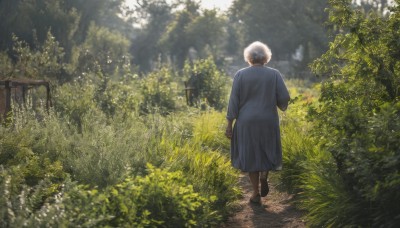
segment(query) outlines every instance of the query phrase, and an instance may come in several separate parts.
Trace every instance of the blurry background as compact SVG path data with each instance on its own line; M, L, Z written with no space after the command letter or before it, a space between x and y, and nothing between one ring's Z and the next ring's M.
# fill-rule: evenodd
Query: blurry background
M53 36L63 50L62 61L69 63L68 67L61 67L61 75L55 76L63 81L67 81L82 73L82 58L98 58L99 62L107 63L107 58L114 59L112 63L108 63L109 70L114 69L116 64L127 61L140 72L148 72L155 68L157 64L169 64L181 69L186 59L192 60L212 56L219 68L227 70L231 75L239 68L245 66L242 55L243 48L251 42L258 40L267 43L274 53L270 65L279 68L286 76L311 77L307 66L311 60L319 56L327 50L328 41L327 32L328 28L323 25L328 15L323 11L327 6L327 0L288 0L284 2L273 0L229 0L225 1L197 0L87 0L32 0L28 1L14 0L1 0L0 5L0 49L5 57L15 58L15 50L13 50L13 36L33 47L45 43L49 33ZM7 71L0 76L5 77Z

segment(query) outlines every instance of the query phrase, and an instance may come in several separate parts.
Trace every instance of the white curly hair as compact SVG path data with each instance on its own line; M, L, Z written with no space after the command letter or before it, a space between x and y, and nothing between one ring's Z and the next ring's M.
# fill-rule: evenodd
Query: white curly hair
M254 64L265 64L269 62L271 58L272 54L270 48L265 44L259 41L257 41L252 43L244 49L244 60L249 63Z

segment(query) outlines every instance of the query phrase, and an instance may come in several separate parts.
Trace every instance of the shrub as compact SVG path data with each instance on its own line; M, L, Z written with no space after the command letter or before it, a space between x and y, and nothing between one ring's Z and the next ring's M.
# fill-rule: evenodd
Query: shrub
M80 93L86 94L82 102L61 98L58 104L65 103L61 115L51 110L49 114L40 114L37 120L37 113L21 112L14 116L14 122L8 126L0 126L0 131L5 137L0 138L0 160L5 169L4 178L0 182L0 190L4 192L13 192L0 197L0 204L5 206L0 213L7 226L127 226L132 221L139 226L205 226L216 226L230 211L233 201L237 199L239 192L237 185L238 176L226 156L212 149L225 148L228 140L217 140L213 137L223 138L223 129L219 128L211 133L212 137L200 129L201 124L194 126L195 122L205 122L210 130L225 115L214 111L202 112L198 109L189 108L187 112L164 116L159 113L138 116L134 113L127 115L123 113L114 115L112 119L98 108L94 102L89 102L92 92L84 91L66 85L60 88L60 95L68 91L70 97L78 98ZM137 211L125 212L124 201L132 207L141 206ZM78 121L73 120L69 113L74 113L73 107L78 108L76 117ZM132 192L131 186L137 186L141 192ZM150 163L162 170L153 167L147 168L145 163ZM138 194L134 201L130 201L132 196ZM214 119L207 124L206 118ZM88 109L85 104L94 106Z
M306 217L307 223L310 227L355 227L358 225L355 221L362 218L359 212L360 207L362 206L359 201L355 201L352 195L348 192L341 178L336 171L336 166L334 161L329 153L325 151L320 151L315 157L311 156L307 156L307 159L301 162L302 169L302 173L297 176L297 188L301 190L298 194L296 202L299 207L307 211Z
M209 203L214 201L214 197L204 198L194 191L192 186L188 184L181 172L166 172L156 168L149 166L148 174L144 177L138 177L132 180L128 179L110 190L110 199L111 206L114 210L111 214L116 215L111 224L117 226L129 224L135 226L152 226L175 227L180 227L201 226L209 224L209 222L215 220L213 213L209 207Z
M376 226L393 227L400 223L399 215L400 211L399 196L400 179L399 172L400 112L399 105L400 69L398 52L393 50L399 50L399 33L393 31L398 31L400 7L398 3L390 9L390 15L386 17L378 15L372 11L366 14L353 8L350 1L336 0L330 0L330 18L329 23L339 31L327 52L313 63L313 70L318 74L330 77L322 84L319 104L311 110L310 117L314 120L315 128L313 132L325 150L329 152L334 159L337 172L342 182L336 193L339 199L343 196L350 197L352 201L358 204L349 205L347 210L337 203L333 204L334 209L325 207L321 207L319 212L321 225L325 224L323 213L330 214L333 219L330 224L340 224L344 222L356 226ZM334 198L326 198L326 203L333 203Z
M85 83L73 83L68 83L58 87L53 93L54 95L54 105L56 112L67 119L74 126L78 126L79 130L82 128L82 117L91 110L97 109L97 105L94 101L95 87L94 85L87 82Z
M188 184L181 172L168 172L149 165L147 170L148 174L142 177L127 178L121 183L109 187L103 191L88 188L84 186L71 183L67 183L62 192L56 196L54 202L45 204L40 210L28 215L23 215L26 217L15 218L12 224L18 223L30 226L44 226L49 225L53 226L94 227L104 226L121 227L181 227L206 226L215 225L216 220L215 212L210 209L210 203L214 201L215 197L211 196L208 198L203 197L194 191L192 186Z
M218 110L221 110L227 106L227 85L228 77L222 72L218 70L216 66L212 57L207 58L209 59L198 60L191 64L187 61L185 64L183 73L185 78L188 80L189 85L196 89L193 94L196 105L201 105L204 100L206 104Z
M238 174L231 165L229 160L218 152L207 151L203 152L199 151L195 146L191 146L187 144L183 147L175 148L174 153L170 156L165 164L170 170L182 170L188 178L188 180L194 187L196 191L202 194L216 196L217 200L213 203L213 207L215 210L219 210L218 216L224 216L233 208L231 208L233 201L237 199L239 193L238 184Z
M26 222L31 214L37 213L45 204L51 202L55 195L58 194L68 177L68 176L63 170L60 162L51 163L48 159L32 155L27 157L22 157L26 161L22 161L19 165L6 166L7 170L0 166L0 190L1 194L0 199L0 223L1 227L18 227L25 226ZM20 153L15 157L20 157Z
M140 89L143 97L143 101L140 106L141 112L145 114L157 112L164 115L169 113L175 110L176 91L174 91L171 78L172 71L165 67L157 71L150 73L142 79Z

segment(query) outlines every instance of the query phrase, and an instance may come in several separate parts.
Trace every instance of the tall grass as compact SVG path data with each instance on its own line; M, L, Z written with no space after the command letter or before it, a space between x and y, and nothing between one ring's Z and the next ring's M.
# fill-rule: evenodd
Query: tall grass
M297 86L296 90L291 87L291 95L297 98L286 113L282 115L282 136L283 158L284 166L280 176L280 181L286 189L295 195L294 201L297 206L305 211L305 218L309 227L359 227L359 221L363 222L371 220L371 218L365 218L369 214L366 211L371 209L374 205L366 205L359 197L351 192L343 179L338 173L338 168L335 160L329 152L323 149L323 145L314 137L314 133L319 131L314 125L313 120L307 119L307 113L310 103L315 103L317 102L314 96L318 94L317 89L303 88L299 85L308 85L295 81L289 81L288 84Z
M4 194L0 198L0 213L5 226L16 227L23 223L34 225L53 224L57 226L76 224L85 220L86 226L126 226L131 220L140 225L140 221L171 227L176 226L216 225L225 218L230 211L232 202L238 197L237 173L230 165L229 159L221 150L227 147L228 140L223 140L223 129L218 127L216 131L204 132L200 126L212 130L218 122L224 118L224 114L213 111L205 112L196 109L167 116L163 116L156 113L144 116L132 115L116 115L110 119L97 108L86 111L79 116L79 126L69 121L69 117L52 112L38 120L36 115L26 112L14 117L14 123L8 127L2 126L0 130L3 136L0 140L0 159L2 168L1 172L0 189ZM112 204L112 200L127 201L126 207L136 207L135 211L126 212L120 204ZM139 187L143 190L136 198L127 200ZM155 175L167 178L165 183L150 178ZM117 198L114 190L126 192ZM176 219L176 223L166 218L170 216ZM175 210L167 206L176 204ZM188 200L186 206L178 206ZM20 201L27 202L21 206ZM43 210L50 211L46 215ZM159 203L152 204L153 200Z
M194 121L193 128L194 126L193 133L193 137L192 142L200 145L206 149L216 150L229 151L230 145L230 141L226 138L224 134L226 125L226 119L224 114L219 112L213 111L206 111Z
M292 113L288 113L288 117L283 121L282 132L282 141L284 154L283 159L284 167L281 173L280 178L284 188L295 195L295 204L301 209L307 212L305 216L307 221L307 225L311 227L341 227L354 225L351 222L359 206L352 196L348 193L344 185L343 181L337 173L336 163L329 152L322 150L311 134L312 124L301 117L293 118ZM292 111L299 107L293 107Z

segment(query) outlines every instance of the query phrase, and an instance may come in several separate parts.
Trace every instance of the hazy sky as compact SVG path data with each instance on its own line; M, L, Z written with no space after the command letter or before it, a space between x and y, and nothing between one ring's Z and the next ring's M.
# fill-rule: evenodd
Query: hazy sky
M223 10L227 10L231 4L233 0L201 0L202 6L202 7L210 9L215 8L219 8Z
M231 4L233 0L201 0L201 7L209 9L218 8L222 10L227 10ZM132 3L135 1L133 0L126 0L127 5L130 5L130 1Z

